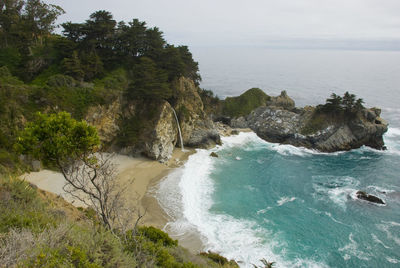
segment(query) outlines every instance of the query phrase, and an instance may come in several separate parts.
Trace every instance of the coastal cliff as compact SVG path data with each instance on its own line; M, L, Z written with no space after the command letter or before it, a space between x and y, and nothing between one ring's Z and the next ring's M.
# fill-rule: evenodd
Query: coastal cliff
M377 108L362 108L356 112L347 114L343 112L335 114L323 112L319 107L313 107L309 106L302 108L295 108L294 101L284 92L279 96L271 99L265 106L258 107L246 116L237 117L230 120L230 127L250 128L260 137L266 141L304 147L318 150L322 152L331 152L347 150L358 148L364 145L377 149L385 149L383 138L383 134L388 130L388 123L380 117L381 110Z
M170 158L174 147L180 144L179 137L178 127L181 128L183 143L185 146L206 148L220 143L220 137L216 128L213 122L204 111L203 103L198 93L198 89L192 80L187 78L181 77L174 85L175 97L172 104L165 100L127 100L121 97L114 102L106 106L94 106L89 108L85 119L97 129L102 142L109 145L112 151L116 151L123 154L132 155L143 154L152 159L164 162ZM176 111L177 117L175 119L174 110Z

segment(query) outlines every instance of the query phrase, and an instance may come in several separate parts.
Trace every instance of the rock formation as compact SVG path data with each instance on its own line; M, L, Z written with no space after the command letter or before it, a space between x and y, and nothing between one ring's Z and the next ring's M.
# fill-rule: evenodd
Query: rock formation
M176 103L174 106L180 118L180 122L182 130L183 141L185 146L206 148L220 143L220 136L213 121L205 114L204 110L203 103L198 93L197 88L192 80L183 77L179 79L176 89L178 98Z
M107 106L95 106L89 107L85 120L90 124L96 127L99 137L102 142L107 143L111 142L117 134L120 129L118 125L118 121L121 111L120 99L112 103L111 105Z
M358 199L360 199L374 203L381 204L385 204L385 202L381 199L380 198L373 195L368 194L365 192L361 191L357 191L356 195Z
M207 116L203 110L203 104L196 87L192 80L181 77L175 86L176 94L176 100L173 106L165 100L150 100L148 101L136 100L127 101L120 98L108 106L98 106L89 108L86 118L88 122L97 128L101 141L110 146L111 150L130 155L143 154L153 159L165 162L171 157L173 149L176 145L178 140L178 126L173 111L174 108L180 121L184 145L191 147L208 147L220 142L220 136L212 120Z
M330 152L354 149L365 145L377 149L384 149L383 135L387 130L388 125L380 116L380 110L376 108L368 109L364 109L353 116L348 117L344 116L338 119L332 120L327 116L319 115L316 111L316 107L294 108L294 102L283 91L281 96L272 99L269 105L255 109L248 116L232 119L230 123L231 127L245 128L247 127L253 130L258 136L267 141L315 149L324 152Z

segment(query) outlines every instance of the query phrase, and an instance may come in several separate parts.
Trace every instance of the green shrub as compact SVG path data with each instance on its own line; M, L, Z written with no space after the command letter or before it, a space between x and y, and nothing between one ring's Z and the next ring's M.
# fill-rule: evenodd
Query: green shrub
M0 48L0 66L7 66L10 71L15 74L18 70L18 67L21 62L21 58L22 58L20 53L16 47L8 47L6 48Z
M200 255L208 258L214 262L218 264L223 266L224 265L229 263L228 259L216 253L209 251L207 252L201 252Z
M19 229L28 228L36 232L39 232L49 226L53 226L56 224L57 216L50 213L46 210L44 202L38 197L36 190L31 187L27 182L10 177L3 176L0 180L0 211L3 211L0 214L0 232L7 232L11 228L15 228Z
M301 129L300 133L304 135L307 135L315 133L323 129L328 126L331 121L331 117L317 111L313 113L313 114L309 121L307 121L306 125Z
M270 96L264 93L261 89L257 88L253 88L248 90L244 93L239 96L235 97L227 97L223 102L222 114L233 117L245 116L249 114L253 110L258 107L266 105L267 101L270 100Z
M139 234L143 235L151 241L155 243L160 243L164 246L177 246L179 241L171 239L168 234L159 229L150 226L148 227L140 227L139 230Z
M64 87L73 87L76 85L76 81L71 77L66 75L57 74L52 76L47 79L47 83L46 84L50 87L57 87L55 88Z

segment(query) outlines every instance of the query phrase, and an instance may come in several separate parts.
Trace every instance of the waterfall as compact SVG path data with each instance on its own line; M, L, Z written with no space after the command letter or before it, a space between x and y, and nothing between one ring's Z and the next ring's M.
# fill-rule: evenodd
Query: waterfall
M182 137L181 130L178 118L176 113L173 107L171 106L172 109L175 116L176 121L177 123L179 136L180 138L181 150L184 151L185 151L184 148L183 141Z

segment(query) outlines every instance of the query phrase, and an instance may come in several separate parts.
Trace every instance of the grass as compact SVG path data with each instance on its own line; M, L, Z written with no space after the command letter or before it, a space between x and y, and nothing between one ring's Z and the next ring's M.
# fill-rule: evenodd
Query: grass
M227 97L223 102L223 106L222 111L223 115L226 115L232 117L236 117L245 116L249 114L253 110L258 107L266 105L266 101L270 100L270 96L264 93L261 89L257 88L253 88L248 90L244 93L239 96L235 97Z
M0 231L0 267L87 267L91 268L106 267L163 267L170 268L219 267L238 267L236 263L214 253L202 256L189 253L186 249L179 246L177 241L172 239L165 233L157 228L140 226L136 231L131 230L125 233L121 233L115 229L113 233L101 226L91 209L76 208L54 195L39 190L24 181L12 176L1 176L0 181Z

